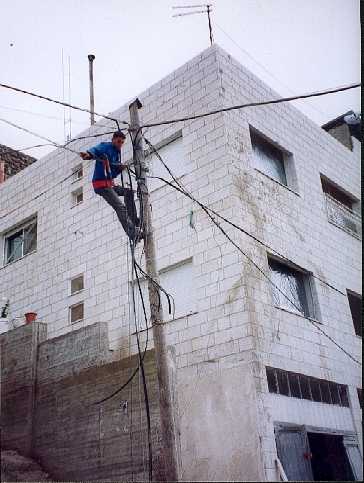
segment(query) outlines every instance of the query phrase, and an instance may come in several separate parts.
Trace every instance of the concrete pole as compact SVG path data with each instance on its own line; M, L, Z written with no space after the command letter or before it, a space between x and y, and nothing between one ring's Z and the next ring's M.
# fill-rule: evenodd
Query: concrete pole
M179 458L177 428L175 411L176 407L175 398L175 363L171 348L167 348L163 318L163 313L161 305L159 307L159 289L148 278L148 287L152 327L159 387L159 397L162 443L163 457L166 481L178 481L179 469ZM149 194L147 184L143 144L138 111L143 105L137 98L129 107L131 132L134 143L134 166L142 199L143 219L143 227L145 231L145 243L146 273L155 280L159 281L156 265L155 247L152 224L152 217Z
M89 66L89 80L90 100L90 112L91 110L90 117L90 121L91 125L95 124L94 105L94 90L93 69L93 62L95 58L95 56L91 54L89 56L88 54Z

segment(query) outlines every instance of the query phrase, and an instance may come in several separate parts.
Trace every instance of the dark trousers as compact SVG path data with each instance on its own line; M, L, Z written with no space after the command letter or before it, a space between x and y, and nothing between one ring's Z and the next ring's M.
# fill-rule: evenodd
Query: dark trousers
M97 189L96 193L104 198L104 199L115 211L126 233L130 238L134 238L135 234L135 226L139 226L139 220L138 218L134 200L134 195L133 190L119 186L113 186L115 187L101 188ZM120 200L120 196L124 197L125 204Z

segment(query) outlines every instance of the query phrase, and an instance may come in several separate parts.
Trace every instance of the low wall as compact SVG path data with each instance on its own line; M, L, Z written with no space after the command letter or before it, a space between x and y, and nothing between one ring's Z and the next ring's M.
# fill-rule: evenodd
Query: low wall
M101 405L95 403L117 390L128 378L138 364L137 356L112 362L108 347L107 324L95 324L54 339L46 340L46 328L39 323L21 327L1 336L2 364L2 445L7 448L16 449L40 460L45 470L56 479L67 481L79 481L92 480L113 481L129 479L144 480L148 479L148 461L146 423L143 391L138 376L122 391ZM147 378L152 428L153 467L155 480L164 479L160 456L158 388L153 351L148 351L145 357L145 369Z

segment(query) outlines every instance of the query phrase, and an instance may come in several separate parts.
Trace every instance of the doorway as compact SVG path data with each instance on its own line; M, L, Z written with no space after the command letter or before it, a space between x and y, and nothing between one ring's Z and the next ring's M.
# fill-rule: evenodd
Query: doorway
M362 479L362 460L355 434L336 434L327 430L317 428L277 423L275 427L275 434L278 457L289 481L350 481Z
M341 435L326 434L320 433L312 433L308 432L307 434L311 453L311 463L314 481L352 481L355 479L352 471L349 462L343 442L343 436Z

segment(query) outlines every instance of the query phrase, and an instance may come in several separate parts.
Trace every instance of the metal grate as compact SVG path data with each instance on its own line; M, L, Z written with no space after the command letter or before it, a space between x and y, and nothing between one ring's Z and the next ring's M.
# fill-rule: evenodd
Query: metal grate
M348 397L347 386L333 382L308 376L301 374L270 367L266 367L266 372L269 392L297 398L303 399L346 407L350 407Z

